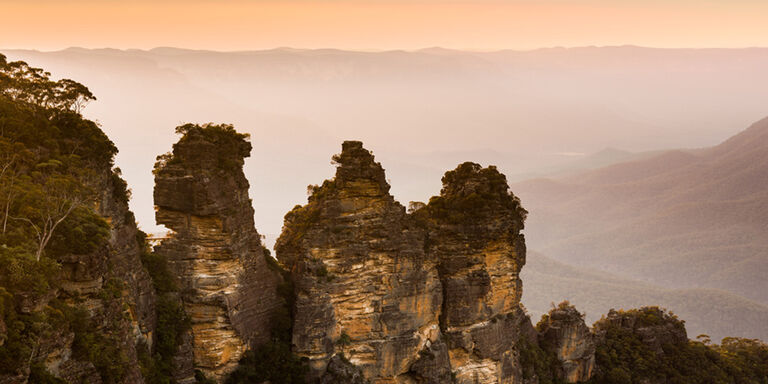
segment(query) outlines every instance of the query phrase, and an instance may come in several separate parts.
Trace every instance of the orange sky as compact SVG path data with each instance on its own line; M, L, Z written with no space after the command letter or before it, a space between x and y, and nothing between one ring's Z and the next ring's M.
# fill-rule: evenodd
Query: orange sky
M51 50L74 46L91 47L146 48L165 46L222 50L262 49L283 46L310 48L329 47L351 49L414 49L433 46L479 50L509 48L520 49L554 46L612 45L629 44L660 47L727 47L768 46L768 1L763 0L459 0L183 0L0 0L0 48L28 48Z

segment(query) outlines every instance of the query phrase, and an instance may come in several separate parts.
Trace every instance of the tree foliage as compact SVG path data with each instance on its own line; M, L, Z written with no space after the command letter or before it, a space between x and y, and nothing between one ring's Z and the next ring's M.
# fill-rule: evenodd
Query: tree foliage
M432 197L427 206L430 216L451 224L460 225L471 225L477 223L482 223L484 218L496 214L500 211L512 212L517 229L522 229L528 212L522 207L519 199L510 192L506 177L493 166L484 168L478 164L470 162L466 162L459 165L456 169L446 172L442 179L443 187L439 196Z
M189 123L176 127L176 133L182 136L173 146L173 152L158 156L153 170L155 174L168 165L179 164L183 163L186 168L207 168L214 164L216 169L226 172L230 172L241 169L244 163L243 159L249 156L252 147L248 140L250 135L237 132L231 124L217 124L209 123L200 125Z
M625 311L614 311L623 321L611 321L604 318L595 323L595 329L603 335L596 351L596 372L590 383L600 384L637 383L669 383L673 384L702 383L750 383L761 384L768 383L768 345L757 340L737 338L725 338L720 345L712 345L697 341L685 341L661 340L660 350L647 342L647 336L653 327L665 327L675 329L684 329L684 324L676 316L654 307L649 307ZM636 324L632 327L625 326L630 323Z
M35 68L22 61L8 62L5 56L0 53L0 94L17 101L21 101L57 113L63 111L72 111L79 113L88 102L96 99L87 87L70 79L63 79L56 81L50 80L50 73L39 68Z
M72 358L93 363L104 382L119 382L125 373L128 358L121 353L120 344L108 327L101 330L90 314L82 309L77 297L70 297L59 289L62 276L61 260L106 251L109 235L109 225L95 210L102 190L106 188L116 152L115 146L94 122L84 119L80 113L84 106L95 98L86 86L70 80L51 80L49 73L20 61L10 62L0 54L0 295L2 322L6 325L5 339L0 348L0 375L29 375L30 382L59 382L47 372L39 360L43 343L64 338L73 333ZM96 296L106 306L121 305L113 300L122 293L114 281L109 281Z

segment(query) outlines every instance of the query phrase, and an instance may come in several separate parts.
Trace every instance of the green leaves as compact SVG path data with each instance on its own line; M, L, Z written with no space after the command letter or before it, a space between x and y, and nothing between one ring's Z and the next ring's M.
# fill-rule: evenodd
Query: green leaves
M87 87L70 79L64 79L57 81L50 80L50 73L46 72L39 68L31 67L26 63L21 61L7 62L4 55L0 61L0 94L15 100L37 106L49 111L70 111L79 113L88 102L96 99Z
M757 340L734 338L724 338L721 345L712 345L697 341L675 342L668 340L661 340L661 351L656 350L645 342L653 327L662 328L675 328L684 327L683 323L673 315L653 307L617 312L627 321L615 322L601 320L595 323L595 328L604 335L596 351L596 375L589 381L596 384L662 382L678 384L695 383L768 383L768 345ZM636 324L635 329L621 325L630 323Z
M248 141L249 135L237 132L231 124L219 124L209 123L200 125L189 123L176 127L176 133L182 135L181 139L173 146L173 153L158 156L155 166L155 174L168 164L184 163L187 168L208 168L212 163L219 171L230 172L242 168L244 158L250 155L252 147Z

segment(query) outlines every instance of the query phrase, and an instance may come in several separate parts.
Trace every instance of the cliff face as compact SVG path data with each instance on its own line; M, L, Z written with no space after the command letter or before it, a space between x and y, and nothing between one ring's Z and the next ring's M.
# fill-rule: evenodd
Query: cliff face
M596 346L593 335L585 323L582 315L572 306L564 303L549 312L542 320L539 325L540 331L539 339L541 347L545 350L555 354L559 363L558 376L567 382L574 383L588 380L592 375L595 365L595 350Z
M137 346L151 347L155 324L154 291L151 280L140 259L141 248L136 236L137 228L122 191L122 180L107 167L99 173L98 185L102 191L93 211L107 221L109 232L104 241L93 251L85 253L66 253L57 259L61 265L59 280L61 289L42 295L30 295L28 300L22 300L21 313L37 314L54 301L85 309L82 320L87 328L80 330L76 324L63 324L39 340L30 361L41 365L48 372L70 383L82 382L99 383L106 381L129 383L144 383L139 366ZM100 342L110 344L111 351L121 355L111 357L121 366L120 373L106 372L82 355L83 333L88 333ZM0 382L26 382L26 375L0 379ZM74 345L79 336L81 345L77 351ZM20 367L20 371L28 371L30 367Z
M467 163L446 174L442 194L408 214L392 197L382 168L360 142L344 142L341 154L333 157L338 166L335 178L311 189L308 205L297 207L287 215L283 232L276 246L278 258L293 271L297 295L293 333L294 352L309 359L314 376L319 377L339 364L328 365L334 355L343 353L371 382L488 383L514 383L523 382L516 347L524 326L530 327L530 321L520 308L521 283L518 275L525 259L524 239L520 233L525 214L518 201L508 190L505 178L494 169Z
M267 268L259 235L253 225L253 212L248 195L248 183L242 172L243 159L250 154L251 145L229 126L190 126L179 127L184 136L173 148L173 153L161 159L156 166L154 195L157 221L173 231L155 250L165 257L180 283L184 308L191 322L191 332L186 338L188 345L181 347L177 363L183 370L176 376L183 381L192 381L191 367L199 369L208 376L220 381L234 368L245 349L268 340L272 310L282 304L275 290L280 277Z
M448 362L444 353L439 353L441 341L438 319L442 303L441 288L435 260L424 255L424 231L406 215L405 208L393 199L382 168L360 142L345 142L341 154L334 158L338 165L335 178L314 189L307 205L296 208L287 215L284 230L276 245L277 257L293 271L296 293L295 315L293 335L294 353L309 358L313 376L321 376L334 355L342 354L362 370L364 376L374 382L410 382L427 373L426 364L414 364L425 355L436 355L432 374L448 375Z
M464 163L454 170L446 173L440 195L432 198L426 208L429 226L428 253L439 262L438 268L443 286L444 300L441 317L443 330L448 337L449 355L457 383L513 383L521 380L517 354L515 347L520 335L520 319L527 318L520 308L522 289L519 273L525 262L525 243L521 231L526 213L515 196L508 192L507 179L493 167L483 168L473 163Z

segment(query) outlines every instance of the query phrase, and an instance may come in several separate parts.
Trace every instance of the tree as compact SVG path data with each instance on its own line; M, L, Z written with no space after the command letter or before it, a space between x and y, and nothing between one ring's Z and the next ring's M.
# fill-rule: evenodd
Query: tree
M344 354L344 349L351 344L352 340L350 336L344 331L343 330L339 338L336 343L338 345L341 347L342 354Z
M48 110L61 111L71 111L79 113L88 102L96 99L87 87L70 79L64 79L56 81L50 80L50 73L38 68L32 67L23 61L8 62L5 56L0 53L0 93L14 100L21 101L41 107Z
M88 178L94 176L84 167L69 167L78 171L58 172L57 168L66 167L62 162L55 160L50 160L35 167L41 170L32 173L30 177L25 177L21 181L26 192L22 197L25 201L21 205L18 215L12 219L27 223L34 231L37 242L35 257L39 261L46 247L50 241L59 225L65 220L77 209L83 207L92 200L93 192L89 185Z
M8 139L0 137L0 201L3 210L2 217L2 234L6 233L11 206L19 190L16 186L17 177L24 173L24 169L28 162L34 158L33 154L20 143L15 143Z

